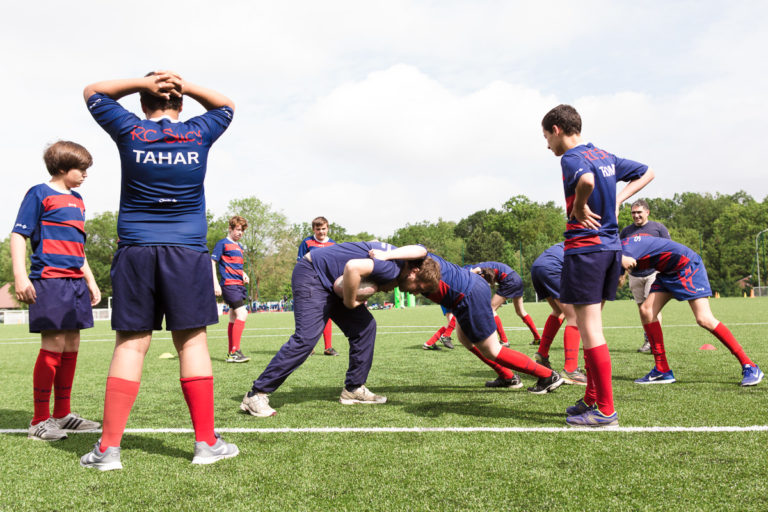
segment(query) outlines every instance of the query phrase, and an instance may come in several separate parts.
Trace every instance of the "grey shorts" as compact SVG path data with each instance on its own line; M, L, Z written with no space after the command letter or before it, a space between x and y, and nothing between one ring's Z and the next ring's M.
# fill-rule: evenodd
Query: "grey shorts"
M648 296L650 292L651 286L654 282L658 273L659 272L654 272L646 277L636 277L629 274L629 286L636 304L642 304Z

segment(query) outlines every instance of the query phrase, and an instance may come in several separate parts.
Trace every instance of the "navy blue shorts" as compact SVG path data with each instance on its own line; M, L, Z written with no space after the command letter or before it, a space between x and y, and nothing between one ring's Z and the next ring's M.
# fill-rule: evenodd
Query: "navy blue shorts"
M651 287L651 293L658 292L669 292L677 301L688 301L700 298L710 297L712 294L707 273L700 256L698 256L690 262L690 264L681 270L673 273L658 273L654 282Z
M513 270L503 281L499 283L495 293L505 298L515 298L523 296L523 282L520 276Z
M166 330L172 331L197 328L218 323L218 314L211 273L210 257L208 252L202 252L179 246L125 246L118 248L113 258L111 272L113 295L112 328L117 331L141 331L160 330L165 316Z
M451 309L461 329L472 343L482 342L497 330L493 310L491 306L491 295L489 285L483 278L476 274L472 274L472 282L471 289L459 303Z
M601 251L588 253L570 254L566 253L564 257L560 291L560 301L565 304L582 304L586 305L600 303L604 300L615 300L619 278L622 271L621 262L622 251L617 251Z
M534 265L531 269L531 273L532 283L537 295L540 300L545 300L548 296L558 300L560 297L561 273L562 269L555 269L542 265Z
M233 310L243 306L248 302L248 298L247 289L242 285L227 285L222 287L222 297L226 304Z
M77 330L94 327L90 293L83 278L53 278L51 279L35 279L31 281L36 291L36 302L29 305L29 332L34 333L52 330Z

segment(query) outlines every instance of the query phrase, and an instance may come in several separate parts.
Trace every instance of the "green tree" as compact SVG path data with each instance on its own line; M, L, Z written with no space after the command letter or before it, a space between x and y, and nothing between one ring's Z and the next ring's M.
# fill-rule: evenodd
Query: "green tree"
M425 221L414 224L408 224L404 227L397 230L387 242L397 246L402 246L412 244L422 244L430 251L453 263L463 264L464 259L464 247L463 240L455 235L456 223L449 221L445 221L441 218L435 223Z
M107 303L108 297L112 295L112 286L110 273L112 258L117 248L117 212L104 212L91 219L86 220L85 227L87 235L85 250L90 267L101 292L102 300L102 305Z

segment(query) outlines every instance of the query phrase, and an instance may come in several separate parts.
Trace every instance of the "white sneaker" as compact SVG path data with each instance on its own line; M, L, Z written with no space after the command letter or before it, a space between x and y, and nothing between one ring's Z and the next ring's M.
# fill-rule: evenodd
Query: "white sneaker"
M194 455L192 460L192 464L212 464L222 459L236 457L239 453L239 449L235 444L226 442L217 434L215 434L217 439L216 443L212 447L206 442L195 442Z
M120 447L109 447L103 452L100 451L100 445L101 439L94 446L93 450L80 458L80 466L87 468L93 468L104 471L123 469L120 458Z
M64 417L60 418L55 418L55 420L58 424L60 429L67 431L83 431L96 430L101 426L100 423L90 420L85 419L76 413L71 413Z
M269 406L269 401L267 393L256 393L252 396L248 396L247 392L240 406L241 410L257 417L270 417L276 415L276 411Z
M48 441L54 441L67 439L67 435L60 427L56 419L49 417L49 418L34 425L30 425L28 433L28 438L37 440Z
M345 387L343 390L340 397L340 403L345 405L360 404L381 404L386 403L387 397L374 394L363 385L352 391L348 391Z

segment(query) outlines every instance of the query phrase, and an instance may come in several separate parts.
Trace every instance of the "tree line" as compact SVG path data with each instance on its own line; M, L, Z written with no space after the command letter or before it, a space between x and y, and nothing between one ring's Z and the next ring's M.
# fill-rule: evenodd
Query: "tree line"
M768 227L768 197L759 203L743 190L731 195L687 192L675 194L672 198L645 198L651 209L650 219L666 224L672 238L701 254L705 263L713 290L724 296L741 295L744 286L757 286L757 267L759 263L762 285L766 284L767 278L765 233L756 240L757 235ZM457 222L444 220L416 222L398 229L388 238L378 238L398 246L419 243L448 260L458 264L468 264L483 261L499 261L508 264L520 274L525 284L525 301L535 300L535 296L530 280L530 266L537 256L550 246L562 240L565 223L565 210L553 202L536 203L521 194L511 198L498 208L478 211ZM218 217L208 213L208 246L211 251L215 243L226 235L229 217L240 214L250 223L241 242L245 249L246 271L251 278L250 295L254 300L269 301L291 296L290 279L300 241L313 232L309 223L291 224L284 213L256 197L247 197L230 201L226 213ZM104 212L86 221L86 255L105 301L111 294L110 269L112 257L117 247L117 212ZM329 233L336 242L367 241L378 237L366 232L350 233L340 224L331 223ZM0 281L13 283L9 246L10 237L5 238L0 249ZM631 224L630 203L625 203L619 211L619 228ZM626 286L618 291L621 299L630 295Z

